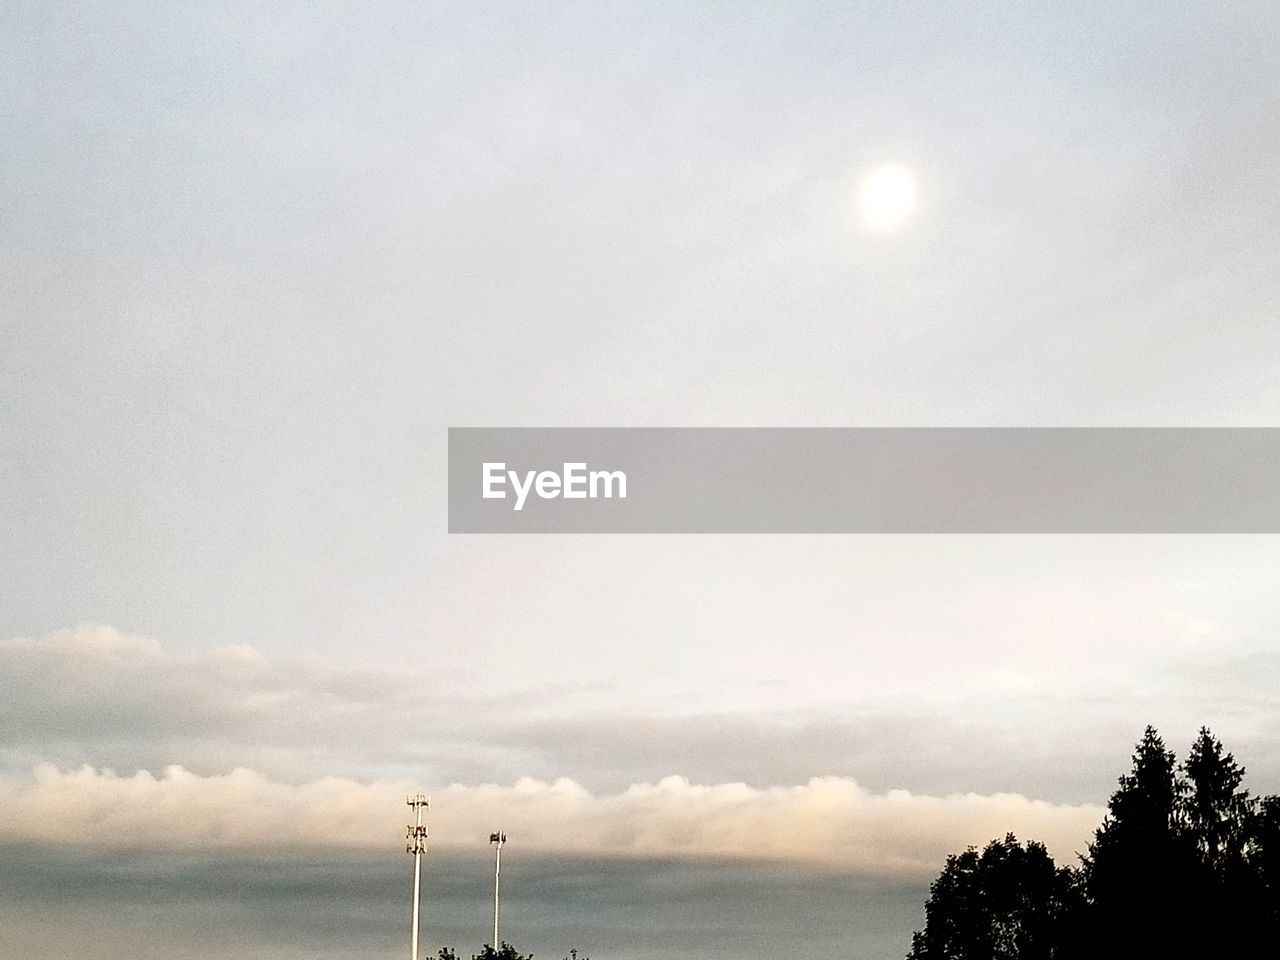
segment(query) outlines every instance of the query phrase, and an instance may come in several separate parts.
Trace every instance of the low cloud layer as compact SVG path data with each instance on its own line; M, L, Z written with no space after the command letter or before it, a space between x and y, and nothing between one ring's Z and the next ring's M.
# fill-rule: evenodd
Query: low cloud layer
M1209 723L1250 769L1251 786L1258 792L1280 792L1280 744L1272 732L1280 722L1280 657L1270 654L1171 665L1128 699L1012 694L966 698L962 689L948 703L851 700L846 710L736 713L638 711L611 702L609 689L529 689L501 699L414 671L338 666L316 659L273 660L246 646L187 653L104 626L85 626L40 637L0 640L0 772L25 778L36 765L159 770L175 764L207 777L249 767L276 781L299 783L334 774L367 782L405 778L428 784L571 779L601 796L677 774L703 784L742 781L757 787L803 783L823 775L849 778L880 794L899 788L926 795L1019 793L1068 804L1103 802L1127 764L1131 746L1148 722L1161 727L1175 748L1185 744L1200 723Z
M470 700L466 709L418 676L338 668L315 661L273 662L248 648L231 648L187 654L105 627L85 627L40 638L0 642L0 663L11 694L0 703L0 745L9 773L0 783L0 841L56 848L89 823L96 845L122 849L243 851L318 848L385 849L397 841L407 792L434 785L433 842L446 848L472 844L500 824L528 849L563 855L691 856L789 861L887 875L928 876L948 852L1010 831L1044 840L1065 857L1080 849L1103 813L1094 805L1037 801L1020 794L870 788L844 771L892 753L904 772L941 760L939 741L956 743L957 731L925 718L884 717L859 723L820 717L635 717L598 713L558 715L544 705L558 700L534 691L510 704ZM705 776L708 769L728 772L742 758L759 761L762 785ZM595 778L523 775L519 768L584 770ZM780 762L787 755L844 775L822 775Z
M553 854L658 857L710 857L807 863L883 876L928 876L949 852L1009 832L1043 840L1056 855L1070 859L1102 819L1103 809L1090 805L1055 805L1014 794L923 796L901 791L874 793L843 777L817 778L801 785L760 789L737 783L702 785L673 776L655 783L637 783L618 793L596 794L565 778L554 782L524 779L510 785L452 785L434 793L430 819L433 843L449 850L478 845L499 824L526 849ZM419 786L411 781L360 782L336 777L289 785L245 769L203 778L178 767L124 776L90 767L65 772L46 765L26 781L0 786L0 837L4 843L58 847L88 827L98 848L210 851L301 850L323 848L385 849L395 846L405 813L404 796Z

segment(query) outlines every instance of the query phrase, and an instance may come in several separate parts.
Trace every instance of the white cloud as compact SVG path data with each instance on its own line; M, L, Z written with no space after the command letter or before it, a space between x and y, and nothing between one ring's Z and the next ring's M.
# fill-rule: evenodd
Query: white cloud
M432 843L454 848L482 844L490 831L501 825L523 849L550 854L719 857L788 861L887 875L926 876L935 873L946 854L1012 831L1025 838L1041 839L1057 857L1071 860L1103 817L1103 809L1090 805L1055 805L1014 794L927 796L904 791L870 792L848 778L827 777L792 786L757 789L738 783L703 785L673 776L613 793L592 793L571 780L521 779L510 785L451 785L435 792L430 817ZM142 770L128 777L90 767L66 771L42 765L27 780L0 785L0 803L6 811L0 841L51 845L91 841L96 847L166 851L251 851L263 849L396 848L407 811L403 796L420 786L410 781L361 781L330 777L297 784L278 782L247 768L205 778L173 765L158 775Z

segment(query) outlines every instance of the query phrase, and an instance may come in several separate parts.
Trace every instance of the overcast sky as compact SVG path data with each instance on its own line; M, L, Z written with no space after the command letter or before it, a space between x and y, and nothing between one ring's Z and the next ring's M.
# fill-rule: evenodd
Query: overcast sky
M60 871L77 818L98 815L123 866L59 922L78 943L90 928L159 957L172 943L147 889L164 889L170 843L246 876L243 902L259 912L226 940L224 895L185 887L182 903L217 955L285 957L292 913L330 862L371 864L332 948L398 956L401 931L381 932L379 836L397 857L404 789L437 794L435 838L456 861L502 819L535 869L580 878L610 850L627 856L608 882L634 901L588 909L574 883L541 885L526 928L543 956L575 945L608 956L779 949L777 936L838 929L857 957L905 953L925 885L947 852L1015 828L1067 860L1081 847L1145 723L1157 723L1179 750L1208 722L1247 765L1255 792L1280 792L1280 539L1263 537L448 537L444 529L447 426L1280 425L1280 88L1275 4L1029 4L597 4L15 4L0 14L0 481L0 846L15 854L0 905L0 943L36 960L58 954L49 919L70 892ZM889 163L910 173L916 202L892 229L871 230L856 203L865 176ZM777 882L779 866L804 872L795 911L728 938L721 925ZM713 875L731 891L678 938L645 940L686 883L710 890ZM309 860L291 894L259 885L274 866L235 859L270 836ZM483 899L483 883L459 880L432 944ZM342 825L289 827L297 805ZM850 838L833 852L824 824Z

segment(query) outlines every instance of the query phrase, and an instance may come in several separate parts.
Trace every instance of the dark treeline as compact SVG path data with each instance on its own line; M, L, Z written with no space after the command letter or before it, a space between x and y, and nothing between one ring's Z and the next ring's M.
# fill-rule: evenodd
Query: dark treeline
M509 943L504 940L496 950L491 944L485 944L480 952L472 955L472 960L533 960L533 954L524 955ZM459 960L457 953L452 947L445 947L440 949L438 954L439 960ZM580 957L575 948L563 960L588 960L586 956Z
M1181 764L1149 726L1134 753L1131 773L1120 777L1104 820L1077 866L1057 866L1039 842L1019 843L1014 836L951 856L929 892L924 929L914 935L908 960L1079 960L1099 958L1219 958L1278 956L1280 940L1280 797L1253 798L1243 787L1245 771L1206 728L1202 730Z

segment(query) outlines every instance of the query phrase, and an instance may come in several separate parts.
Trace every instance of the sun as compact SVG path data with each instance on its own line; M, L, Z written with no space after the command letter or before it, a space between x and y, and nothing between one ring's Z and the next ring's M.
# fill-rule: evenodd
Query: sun
M899 165L886 165L873 170L864 177L858 189L856 200L858 211L864 224L874 230L887 230L899 226L910 216L916 205L917 189L915 179L909 170Z

